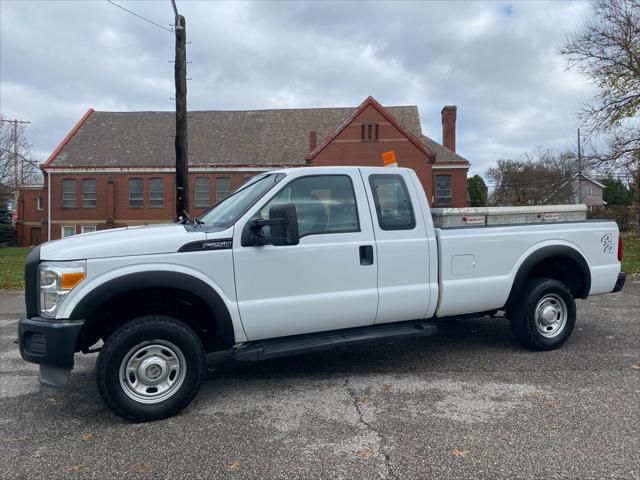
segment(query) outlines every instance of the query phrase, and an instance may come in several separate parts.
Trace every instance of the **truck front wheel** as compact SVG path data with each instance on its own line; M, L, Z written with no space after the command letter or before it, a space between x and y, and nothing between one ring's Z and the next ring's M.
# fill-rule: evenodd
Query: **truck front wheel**
M549 278L532 278L527 282L521 295L514 306L507 312L513 334L520 343L526 347L536 350L550 350L558 348L568 339L572 332L576 321L576 307L574 299L571 293L564 284L557 280Z
M150 315L131 320L122 326L107 338L99 355L96 367L96 375L98 390L104 402L114 413L133 421L149 421L173 416L187 406L197 393L206 375L206 356L202 343L193 330L183 323L170 317L159 315Z

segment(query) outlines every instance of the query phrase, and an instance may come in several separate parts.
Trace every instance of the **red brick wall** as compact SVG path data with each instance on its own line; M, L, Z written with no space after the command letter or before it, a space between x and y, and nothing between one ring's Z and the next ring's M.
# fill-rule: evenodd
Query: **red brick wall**
M60 174L52 173L51 178L52 217L51 240L61 238L62 226L76 226L76 233L81 233L81 226L96 226L97 230L124 227L130 224L157 223L172 221L175 215L175 177L173 173L115 174L98 173L78 174ZM20 246L29 246L31 242L31 228L41 228L40 237L42 242L47 241L47 191L46 186L38 190L23 190L20 198L17 229L18 238ZM197 215L203 213L207 208L195 208L195 177L206 177L210 178L210 206L216 202L216 177L226 177L231 179L231 190L234 190L258 172L194 172L189 174L190 182L190 214ZM150 178L163 178L164 182L163 208L149 207L149 182ZM143 178L143 207L137 208L129 206L129 178ZM82 179L96 179L96 208L85 208L82 204ZM76 208L65 208L62 201L63 183L64 179L76 179ZM36 199L39 196L43 197L43 211L36 211Z
M389 123L385 117L377 110L373 106L369 106L363 111L326 147L311 161L311 165L320 166L340 165L345 166L383 166L382 153L391 150L395 152L399 167L412 168L418 176L430 200L433 186L431 164L426 154L410 141L406 137L402 132ZM377 124L379 129L378 141L361 140L361 130L363 123L365 126ZM365 130L365 135L369 133Z

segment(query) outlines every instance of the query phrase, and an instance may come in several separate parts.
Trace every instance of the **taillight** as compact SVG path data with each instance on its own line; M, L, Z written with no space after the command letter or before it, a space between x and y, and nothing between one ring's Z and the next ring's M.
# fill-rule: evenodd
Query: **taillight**
M618 242L618 248L617 255L618 261L622 261L623 259L623 248L622 237L619 233Z

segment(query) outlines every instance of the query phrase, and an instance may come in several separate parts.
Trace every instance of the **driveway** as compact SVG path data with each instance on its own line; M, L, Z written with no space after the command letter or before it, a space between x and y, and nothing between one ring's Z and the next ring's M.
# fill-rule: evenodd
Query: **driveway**
M514 345L504 318L463 320L442 324L436 336L400 343L365 346L257 363L238 363L221 354L209 357L209 377L195 401L180 416L152 423L130 424L111 414L99 400L93 370L96 355L79 355L67 390L58 392L38 385L37 366L23 362L14 343L18 318L23 312L23 298L20 292L0 291L0 477L5 478L205 478L342 478L346 479L401 478L468 479L559 478L584 479L640 479L640 279L629 281L623 292L579 302L579 321L571 339L560 351L533 353Z

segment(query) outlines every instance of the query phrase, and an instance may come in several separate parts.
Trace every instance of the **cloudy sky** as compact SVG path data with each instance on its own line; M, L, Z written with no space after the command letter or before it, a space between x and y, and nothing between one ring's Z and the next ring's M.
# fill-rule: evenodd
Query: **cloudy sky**
M418 105L424 133L441 142L440 110L445 103L458 105L458 152L473 162L472 173L484 173L499 157L513 157L538 147L563 149L575 144L576 112L594 91L576 72L568 72L556 48L563 38L578 26L590 9L586 2L363 2L192 2L176 0L187 21L189 73L188 109L249 109L294 107L356 106L371 94L384 105ZM4 115L31 121L27 131L37 159L43 161L86 110L173 110L173 34L127 13L106 1L45 1L3 0L0 4L0 108ZM167 28L173 22L173 13L169 1L113 1Z

